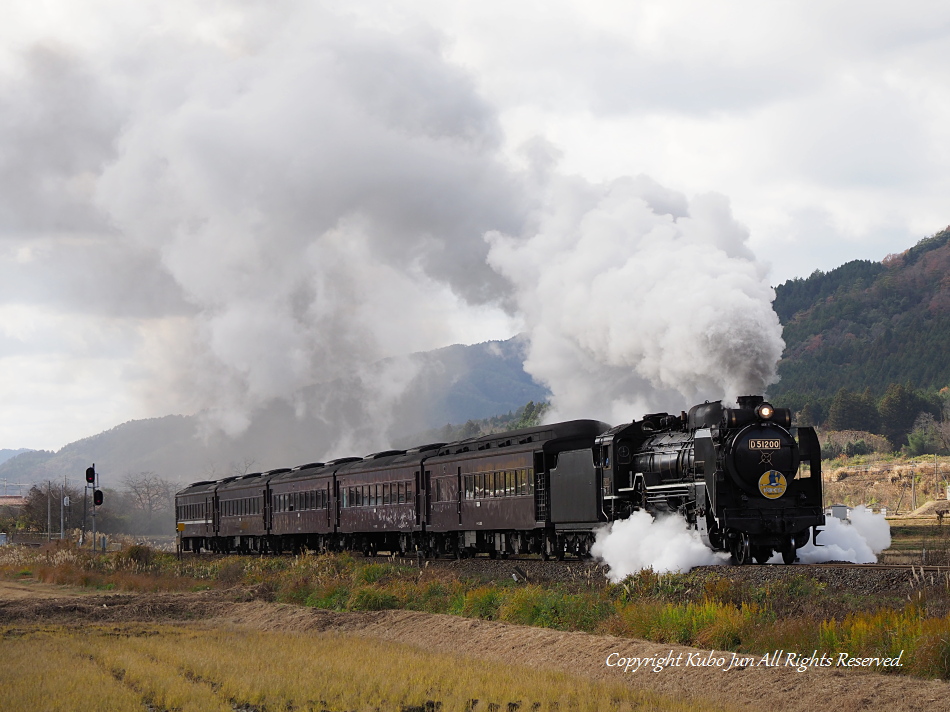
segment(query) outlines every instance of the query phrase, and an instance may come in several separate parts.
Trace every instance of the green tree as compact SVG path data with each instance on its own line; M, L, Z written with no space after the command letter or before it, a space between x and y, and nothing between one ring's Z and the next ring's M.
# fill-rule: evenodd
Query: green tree
M831 404L825 426L832 430L857 430L871 432L878 432L879 414L875 403L869 391L859 394L841 387L836 394Z
M536 404L530 400L524 407L519 420L513 425L514 429L533 427L541 424L544 415L551 405L545 402L540 402Z
M881 432L898 448L907 443L907 436L914 428L915 422L922 412L931 412L933 408L930 403L919 395L900 384L891 383L888 387L878 406L880 421Z

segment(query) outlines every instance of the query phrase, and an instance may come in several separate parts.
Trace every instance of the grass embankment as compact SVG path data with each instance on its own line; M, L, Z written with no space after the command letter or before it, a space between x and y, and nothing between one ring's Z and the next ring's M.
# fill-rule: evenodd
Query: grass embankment
M134 547L124 552L101 556L73 550L51 550L36 554L18 550L0 554L0 576L121 590L196 590L213 587L238 587L239 594L326 609L355 611L397 608L458 615L557 629L605 633L702 648L760 654L776 650L846 652L858 657L895 657L903 650L904 667L887 670L931 678L950 678L950 615L946 615L947 581L921 587L911 601L886 601L850 592L829 592L825 584L803 573L757 585L711 572L658 576L647 570L619 585L563 584L538 585L506 581L497 582L463 578L438 567L420 569L396 564L367 562L345 554L295 557L190 559L179 562L172 556Z
M430 654L406 645L316 633L236 631L127 624L122 626L24 628L0 628L5 663L0 668L0 709L46 711L95 709L119 712L148 709L206 712L242 710L400 710L404 712L433 712L437 710L504 711L591 710L682 712L697 709L694 703L671 700L616 684L590 682L559 673Z

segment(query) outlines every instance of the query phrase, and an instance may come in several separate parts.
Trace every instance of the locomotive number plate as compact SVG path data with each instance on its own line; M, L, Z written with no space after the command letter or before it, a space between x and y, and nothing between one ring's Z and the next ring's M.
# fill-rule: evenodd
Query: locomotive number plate
M781 449L781 440L777 439L749 439L749 448L755 450L777 450Z

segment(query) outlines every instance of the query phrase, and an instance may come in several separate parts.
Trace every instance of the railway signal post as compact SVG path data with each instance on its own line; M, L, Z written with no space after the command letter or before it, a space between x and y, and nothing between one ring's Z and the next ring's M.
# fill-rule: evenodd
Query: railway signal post
M93 551L97 549L96 528L96 519L97 507L103 505L103 493L98 487L98 474L93 463L91 467L87 468L85 473L86 481L85 495L88 496L88 489L93 489L92 526L92 531Z

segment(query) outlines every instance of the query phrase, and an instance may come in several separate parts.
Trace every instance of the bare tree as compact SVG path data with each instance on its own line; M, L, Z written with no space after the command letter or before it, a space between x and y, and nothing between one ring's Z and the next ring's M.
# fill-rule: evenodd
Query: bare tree
M130 472L125 474L122 479L123 486L129 498L133 508L143 513L150 521L155 514L167 511L173 507L173 499L176 487L173 483L150 471L146 471L135 474Z
M256 465L256 460L248 456L244 456L240 463L236 462L231 463L232 476L242 476L253 472Z

